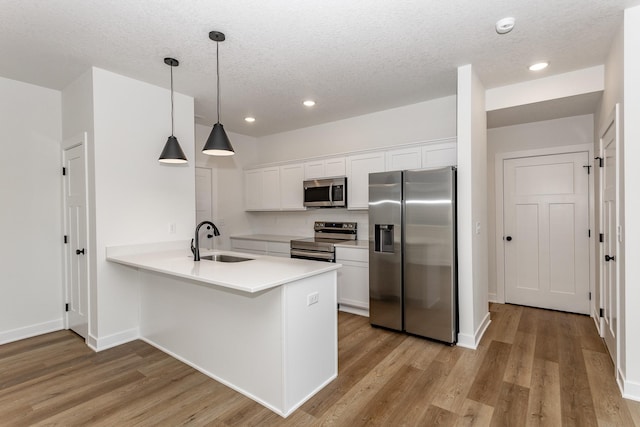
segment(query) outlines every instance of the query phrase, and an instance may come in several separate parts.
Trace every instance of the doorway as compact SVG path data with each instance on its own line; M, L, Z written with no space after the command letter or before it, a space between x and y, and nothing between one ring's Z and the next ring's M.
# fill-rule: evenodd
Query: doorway
M496 223L496 238L498 277L498 299L504 302L585 314L590 314L591 262L590 173L591 147L586 145L515 153L505 153L502 159L496 159L496 190L496 212L500 213Z
M89 317L88 308L88 266L87 223L86 160L85 156L86 134L81 138L77 138L65 147L63 151L63 195L65 242L64 256L65 262L65 291L67 298L66 310L67 318L67 327L87 340L88 334L88 321Z

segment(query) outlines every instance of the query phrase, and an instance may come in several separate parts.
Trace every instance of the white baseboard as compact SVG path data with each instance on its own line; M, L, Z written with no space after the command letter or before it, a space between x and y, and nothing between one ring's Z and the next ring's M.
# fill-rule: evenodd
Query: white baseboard
M466 334L458 334L458 340L457 345L461 347L468 348L475 350L478 347L479 343L491 322L490 318L490 314L491 313L487 312L483 320L479 326L476 330L473 336Z
M0 332L0 345L48 333L64 329L64 320L61 316L61 318L41 323L18 328L12 330Z
M105 350L140 338L139 328L128 329L108 336L97 338L90 334L86 342L88 346L97 352Z
M640 402L640 383L634 382L627 380L622 373L618 370L617 382L621 389L622 395L624 398Z
M488 301L494 303L499 303L497 296L497 293L488 293Z
M367 317L369 317L369 310L367 309L360 308L347 305L343 304L340 304L339 311L347 312L348 313L362 316Z

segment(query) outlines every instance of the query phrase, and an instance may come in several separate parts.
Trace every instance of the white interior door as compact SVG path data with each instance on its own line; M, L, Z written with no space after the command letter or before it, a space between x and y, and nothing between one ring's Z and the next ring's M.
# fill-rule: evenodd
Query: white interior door
M588 151L504 160L504 222L505 302L585 314L589 314L589 268L588 173L583 166L588 164Z
M212 210L212 169L195 167L195 174L196 200L196 224L198 224L202 221L206 220L213 221ZM212 230L208 230L204 226L201 230L199 238L200 247L211 249L213 248L213 237Z
M603 164L601 189L603 238L603 252L601 261L602 276L603 280L602 287L601 302L603 309L603 335L607 346L614 363L616 362L617 349L616 345L618 308L617 265L617 187L616 176L617 162L616 158L617 142L616 121L614 120L604 134L601 140Z
M68 303L67 319L69 328L86 339L88 335L88 274L86 190L86 180L84 150L84 143L64 150L63 157L65 170L64 185L65 228L67 239L65 247L66 271L66 283Z

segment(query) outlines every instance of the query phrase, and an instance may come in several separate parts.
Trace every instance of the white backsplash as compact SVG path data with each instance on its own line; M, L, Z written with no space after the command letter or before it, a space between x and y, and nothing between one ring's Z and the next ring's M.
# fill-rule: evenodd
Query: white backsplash
M254 234L263 234L292 235L306 237L313 237L313 226L315 221L344 222L357 222L357 236L358 240L368 240L368 211L351 211L344 209L309 209L311 210L296 212L250 212L248 216Z

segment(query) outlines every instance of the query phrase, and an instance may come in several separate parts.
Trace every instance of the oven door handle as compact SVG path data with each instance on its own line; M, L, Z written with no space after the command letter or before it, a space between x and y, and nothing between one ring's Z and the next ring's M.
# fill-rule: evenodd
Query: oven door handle
M308 259L311 258L315 258L325 260L333 260L335 254L331 252L324 252L306 251L291 249L290 254L292 258L298 257L303 257Z
M329 201L333 206L333 183L331 183L329 187Z

